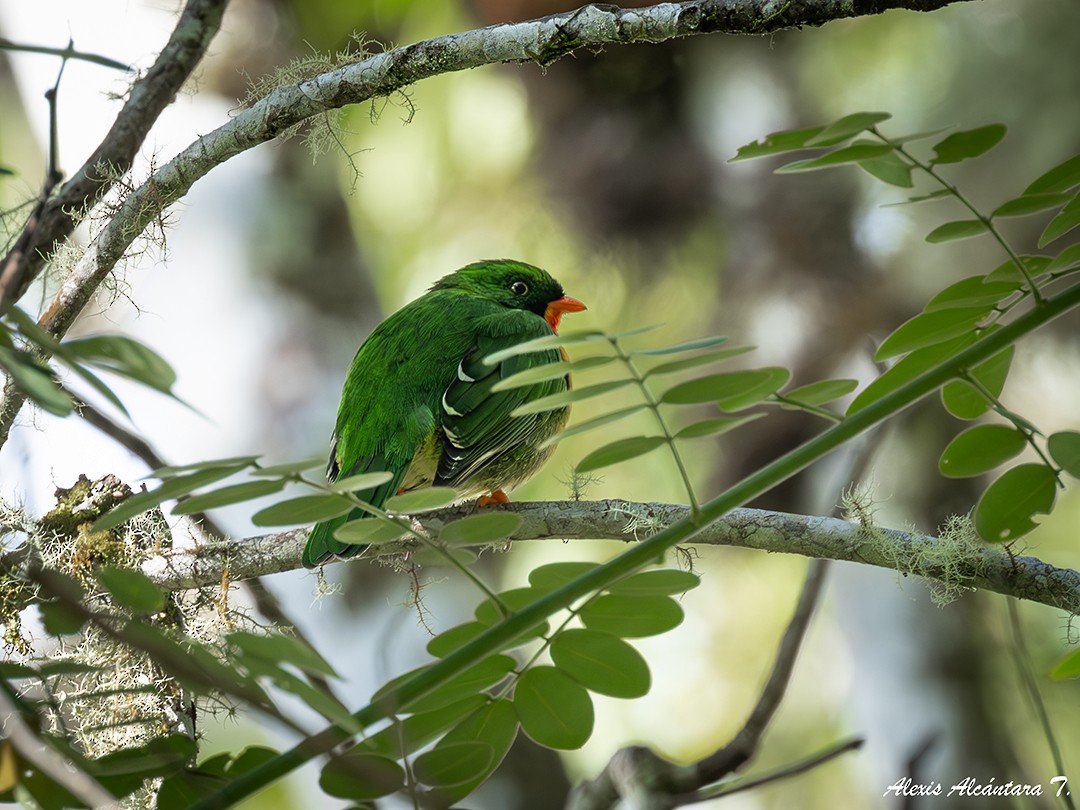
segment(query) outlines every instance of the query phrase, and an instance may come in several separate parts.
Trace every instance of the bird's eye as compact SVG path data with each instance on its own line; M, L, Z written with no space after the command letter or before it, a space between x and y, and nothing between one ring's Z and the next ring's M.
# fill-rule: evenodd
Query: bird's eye
M525 296L528 292L528 288L527 284L521 281L515 281L510 286L510 291L517 296Z

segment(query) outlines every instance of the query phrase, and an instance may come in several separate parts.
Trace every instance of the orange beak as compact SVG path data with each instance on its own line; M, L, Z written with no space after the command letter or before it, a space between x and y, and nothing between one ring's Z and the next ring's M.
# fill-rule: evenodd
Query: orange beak
M564 313L573 312L579 312L587 309L586 305L578 300L564 295L563 297L550 302L547 305L544 317L555 333L557 333L561 318Z

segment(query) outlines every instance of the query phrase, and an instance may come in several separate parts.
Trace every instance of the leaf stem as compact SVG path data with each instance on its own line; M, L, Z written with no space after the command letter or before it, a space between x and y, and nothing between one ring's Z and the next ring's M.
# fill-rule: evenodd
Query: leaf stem
M691 519L695 524L700 521L701 511L689 473L672 433L660 410L659 403L650 390L643 375L638 370L631 355L625 352L616 335L608 339L620 359L631 374L635 383L641 392L649 408L653 413L670 450L687 494L691 513Z

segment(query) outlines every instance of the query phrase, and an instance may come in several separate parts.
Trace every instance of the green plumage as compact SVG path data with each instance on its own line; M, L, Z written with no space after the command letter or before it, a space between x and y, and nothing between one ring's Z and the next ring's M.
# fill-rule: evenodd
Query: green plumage
M332 441L327 476L330 481L367 472L386 471L394 474L390 482L355 495L378 508L395 492L436 485L454 487L467 498L517 486L538 470L554 448L538 446L565 426L570 408L517 417L509 414L522 404L569 388L568 377L493 393L493 384L525 369L561 360L559 349L522 354L488 366L483 359L500 350L534 338L552 334L559 315L549 324L551 302L570 301L574 311L584 306L564 296L561 286L542 269L516 261L499 260L474 263L438 281L429 292L382 321L360 348L348 372ZM309 537L302 562L311 568L333 557L350 557L365 547L340 543L332 533L348 520L365 516L360 509L347 516L315 525Z

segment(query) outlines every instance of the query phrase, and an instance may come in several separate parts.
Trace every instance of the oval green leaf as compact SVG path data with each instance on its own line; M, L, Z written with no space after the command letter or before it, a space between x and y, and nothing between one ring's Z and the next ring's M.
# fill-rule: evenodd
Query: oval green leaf
M1080 676L1080 648L1069 654L1052 669L1050 673L1051 677L1055 679L1060 679L1075 678Z
M257 657L270 662L291 664L303 671L337 678L337 674L331 666L320 654L307 644L299 639L278 633L260 634L244 631L226 634L226 641L244 654Z
M341 542L358 545L379 545L398 541L409 532L410 527L398 520L386 520L374 517L365 517L354 520L350 520L334 530L333 535L335 539Z
M478 636L490 627L486 624L478 621L471 621L450 628L438 634L428 642L426 649L429 654L437 658L443 658Z
M765 413L756 413L739 417L718 417L706 419L687 426L679 430L675 435L675 439L692 439L718 435L734 429L742 425L756 420L765 416Z
M911 188L914 184L912 177L913 166L908 163L894 151L882 157L870 160L859 161L857 165L865 171L885 183L902 188Z
M325 457L320 458L313 458L265 466L260 466L251 471L249 475L260 477L271 477L286 476L311 470L325 468L327 463Z
M881 112L858 112L844 116L828 125L816 135L808 139L805 143L806 147L815 147L830 146L848 139L892 117L891 113Z
M438 746L416 757L412 766L415 778L423 784L435 787L452 787L470 782L488 773L495 753L491 745L481 741L462 741Z
M456 491L448 487L427 487L410 491L387 499L383 507L385 511L406 515L410 515L438 509L448 506L460 499Z
M433 806L448 807L473 792L502 763L517 735L518 721L512 702L501 699L492 702L469 716L448 732L434 749L467 741L481 742L488 745L492 753L492 759L487 769L473 779L452 787L435 788L432 792Z
M140 571L112 566L104 566L98 573L98 578L104 588L110 593L117 604L135 612L145 614L154 614L162 610L165 600L163 591Z
M948 136L933 147L935 152L934 164L942 164L955 163L982 155L998 144L1004 137L1006 133L1006 127L1000 124L993 124L955 133Z
M1056 496L1057 480L1053 471L1043 464L1025 464L1010 469L990 485L983 494L975 509L974 521L977 532L986 542L1007 542L1025 535L1038 525L1031 519L1037 514L1048 514L1052 509Z
M553 394L525 403L511 412L511 416L515 417L545 412L562 408L573 403L601 395L625 386L634 381L627 379L623 379L598 383L580 388L573 388Z
M1024 195L1005 202L992 212L991 218L1014 217L1025 216L1062 206L1071 199L1071 195L1062 193L1043 193L1037 194Z
M830 168L835 166L861 162L881 158L892 153L892 145L860 141L825 154L821 156L797 161L787 164L777 169L775 173L790 173L808 171Z
M574 680L593 692L619 698L636 698L647 694L651 685L650 673L646 661L638 651L625 641L610 634L587 629L570 629L556 635L550 646L550 653L555 666Z
M500 592L497 596L504 607L512 613L530 604L543 596L543 592L531 587L519 587ZM476 619L486 625L493 625L505 618L503 613L492 600L488 599L478 605L474 612Z
M587 454L575 467L577 473L587 473L614 464L629 460L648 453L664 444L667 440L661 436L638 436L615 441Z
M1050 273L1054 273L1060 271L1074 269L1080 265L1080 243L1076 243L1065 248L1045 266L1045 272Z
M1027 443L1025 435L1014 427L1002 425L978 425L961 432L947 446L939 459L939 469L945 477L956 478L976 476L991 470L1022 452Z
M746 370L716 374L678 384L669 389L662 395L661 401L672 404L697 404L716 401L720 408L727 411L737 411L759 402L783 387L790 378L790 372L781 367L768 367L760 369Z
M735 157L731 158L728 162L735 162L743 160L781 154L806 148L806 142L824 131L825 127L818 126L810 128L773 132L760 141L755 141L739 148Z
M782 394L786 399L795 400L805 405L816 406L821 405L847 395L856 389L859 381L851 379L836 379L834 380L826 380L798 387Z
M726 336L711 336L687 341L661 348L636 350L629 353L633 356L661 356L698 350L712 347L723 344L730 339Z
M875 355L875 359L879 361L887 359L919 349L942 343L973 331L978 323L986 317L989 307L972 307L920 313L903 324L884 340Z
M598 568L598 563L583 561L567 561L546 564L530 571L528 578L530 585L538 591L544 593L552 591Z
M63 345L71 353L88 363L97 367L137 381L162 392L171 394L171 388L176 380L176 374L167 361L146 345L127 337L115 335L101 335L75 340L65 341Z
M1003 281L987 282L985 276L973 276L952 284L934 296L924 308L925 312L949 309L981 307L992 307L1016 292L1020 285L1015 281Z
M990 410L990 404L980 391L965 381L955 380L943 386L941 396L944 407L953 415L961 419L975 419ZM1000 395L1004 387L1015 351L1015 346L1009 346L975 368L971 373L989 393L995 397Z
M989 226L981 220L958 220L945 223L932 230L925 238L926 242L933 244L959 240L974 237L988 232Z
M1080 478L1080 432L1070 431L1061 431L1050 435L1047 441L1047 446L1051 457L1062 469L1073 477Z
M540 445L541 449L557 443L565 439L615 422L634 414L647 407L646 403L641 403L570 426L553 437L546 440Z
M698 586L701 579L691 572L673 569L659 569L640 572L615 583L608 588L609 593L631 596L669 596L683 593Z
M420 567L454 567L459 569L463 566L473 565L478 558L478 554L470 549L461 547L455 548L446 548L428 547L419 549L411 555L410 560Z
M395 722L378 732L359 742L356 746L365 751L399 759L427 745L449 728L460 722L463 718L483 708L487 702L486 696L477 694L433 711L415 714Z
M525 672L518 681L514 694L514 707L522 728L528 736L541 745L560 750L573 750L581 747L590 738L594 724L594 711L592 701L586 689L560 670L547 666L534 666Z
M507 655L497 654L489 657L472 666L423 697L409 702L402 708L407 708L414 713L430 712L477 694L497 684L517 667L515 659Z
M339 479L330 484L330 488L333 492L346 493L359 492L377 487L390 481L394 478L394 474L388 471L380 471L354 475Z
M405 789L405 770L396 762L386 757L354 748L344 754L333 758L323 767L319 781L320 786L325 793L334 797L359 801L371 800Z
M1076 228L1080 223L1080 196L1077 196L1049 222L1039 239L1038 246L1041 248Z
M1042 175L1037 179L1025 190L1025 194L1051 193L1067 191L1080 184L1080 154L1070 158Z
M582 358L572 362L557 362L529 368L497 382L490 389L495 392L513 389L567 376L569 374L588 370L606 365L617 359L613 354Z
M606 594L590 601L582 607L578 614L586 628L626 638L646 637L663 633L679 625L685 617L681 606L668 596L631 596L619 594Z
M444 526L439 534L439 539L448 545L463 544L482 544L502 541L509 537L521 526L522 520L518 515L508 512L483 512L462 518Z
M246 482L226 487L206 493L192 496L177 504L171 512L176 515L188 515L261 497L281 491L288 482L283 479Z
M313 495L294 498L274 504L255 513L251 519L256 526L275 526L312 523L330 519L348 513L355 507L346 497L335 495Z

